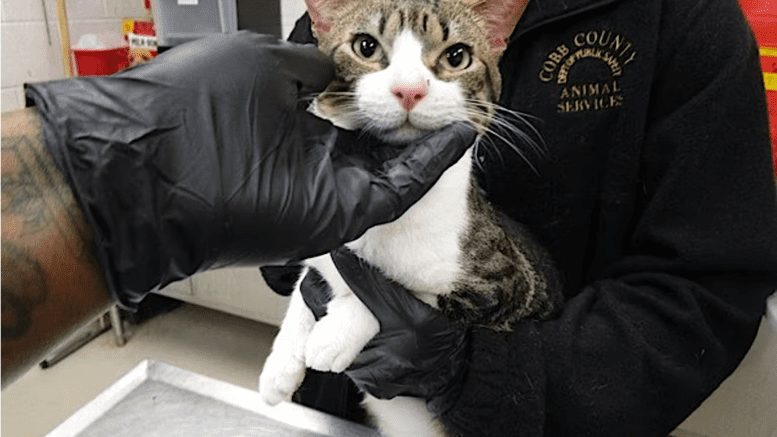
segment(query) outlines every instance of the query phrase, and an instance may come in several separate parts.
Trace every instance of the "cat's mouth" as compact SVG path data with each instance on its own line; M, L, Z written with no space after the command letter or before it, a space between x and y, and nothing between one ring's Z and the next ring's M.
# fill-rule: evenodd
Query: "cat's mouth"
M405 119L402 123L395 127L387 129L378 130L372 134L386 142L400 147L412 142L430 133L434 129L424 129L419 127L412 123L409 119Z
M368 124L359 129L351 131L358 139L352 142L343 142L352 146L348 148L343 148L338 151L348 155L350 158L360 162L360 166L374 170L382 168L386 162L399 157L408 147L412 147L418 140L440 128L429 129L421 128L406 119L397 126L393 127L372 125Z

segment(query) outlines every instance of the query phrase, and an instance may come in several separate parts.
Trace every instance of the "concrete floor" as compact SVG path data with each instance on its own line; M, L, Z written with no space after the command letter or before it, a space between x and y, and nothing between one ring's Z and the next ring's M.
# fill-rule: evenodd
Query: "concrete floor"
M188 370L250 389L256 389L259 373L278 328L197 306L186 304L167 314L153 318L135 327L126 328L128 341L123 347L117 347L112 332L108 331L49 369L34 368L12 385L2 391L0 432L3 437L34 437L43 436L143 360L151 358Z

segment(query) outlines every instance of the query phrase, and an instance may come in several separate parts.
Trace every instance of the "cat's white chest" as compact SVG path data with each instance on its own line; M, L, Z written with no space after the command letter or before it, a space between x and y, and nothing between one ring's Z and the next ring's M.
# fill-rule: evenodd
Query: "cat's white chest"
M370 228L363 236L346 245L371 264L382 269L386 275L417 293L418 297L436 307L436 295L450 293L454 282L461 272L460 238L466 230L468 222L467 195L469 190L472 152L470 148L458 162L446 171L432 189L396 221Z

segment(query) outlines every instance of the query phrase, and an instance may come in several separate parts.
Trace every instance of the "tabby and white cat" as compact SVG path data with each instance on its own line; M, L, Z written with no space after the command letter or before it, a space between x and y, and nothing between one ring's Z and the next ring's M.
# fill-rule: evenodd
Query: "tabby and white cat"
M312 111L346 129L362 129L389 143L405 143L456 121L469 121L483 134L494 120L502 83L497 64L527 0L306 0L318 46L336 63L336 79L313 101ZM557 305L560 289L547 254L517 227L504 228L500 219L479 195L472 178L472 148L450 168L421 200L395 221L371 228L360 238L346 245L358 255L413 292L420 300L441 310L445 315L464 324L507 331L521 317L547 317ZM377 320L346 285L327 255L305 261L308 266L316 269L331 286L333 297L323 318L316 322L297 289L293 293L288 311L261 375L259 389L263 400L272 405L290 397L302 381L307 367L323 371L342 372L380 328ZM385 436L445 436L442 425L427 411L424 400L402 397L386 401L367 397L365 404Z

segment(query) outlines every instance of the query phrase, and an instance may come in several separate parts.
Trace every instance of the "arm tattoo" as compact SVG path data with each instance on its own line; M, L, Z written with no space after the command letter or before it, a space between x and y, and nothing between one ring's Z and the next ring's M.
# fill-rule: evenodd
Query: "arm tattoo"
M23 222L22 235L33 234L51 226L60 227L59 232L63 235L72 251L83 257L90 248L83 243L91 238L90 230L68 186L42 141L39 124L36 120L34 132L16 136L3 135L2 152L14 164L13 169L2 172L2 213L4 218L8 215L18 216ZM55 214L65 214L65 223L55 220ZM4 155L3 161L4 167L7 160Z
M27 130L21 129L16 133L3 129L2 148L2 339L22 338L28 331L33 310L46 301L48 290L46 269L35 249L55 240L64 244L67 255L92 266L99 272L99 267L92 253L91 233L69 188L43 144L38 120L34 113L12 115L23 118Z
M44 272L39 262L23 249L8 241L4 240L2 244L2 275L3 279L2 316L2 338L18 338L23 336L29 329L31 322L31 314L34 308L44 302L48 293ZM23 289L24 293L18 293Z
M2 213L17 215L23 220L24 233L35 233L51 223L51 215L45 205L44 188L38 185L29 164L24 159L21 150L28 150L35 158L31 140L27 137L4 141L2 148L3 153L13 154L19 166L19 171L2 176L2 192L3 198L8 200L2 204ZM50 178L46 178L46 182L51 183ZM7 146L5 141L12 143Z
M103 272L95 258L92 233L69 187L43 143L40 120L37 110L33 108L2 114L2 165L0 169L2 185L1 211L2 243L2 361L2 387L11 383L37 362L58 343L109 308L112 303Z

